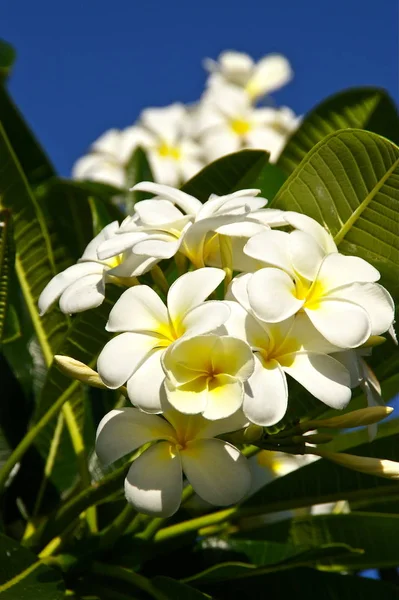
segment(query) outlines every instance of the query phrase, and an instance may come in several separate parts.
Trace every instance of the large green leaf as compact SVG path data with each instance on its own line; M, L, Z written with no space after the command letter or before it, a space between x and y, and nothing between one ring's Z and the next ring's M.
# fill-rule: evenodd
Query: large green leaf
M8 43L0 38L0 79L8 76L12 68L15 61L16 55L15 49Z
M65 590L64 582L59 572L47 566L28 550L22 547L15 541L1 534L0 535L0 595L4 594L4 599L11 600L61 600L64 598Z
M347 128L356 128L368 130L384 136L399 144L399 116L396 106L385 90L371 87L369 88L353 88L345 90L326 99L307 114L298 129L289 140L277 163L287 174L291 173L313 147L325 137L335 131Z
M127 175L127 186L128 190L139 182L146 181L154 182L153 174L146 154L142 148L138 147L134 151L127 165L126 171ZM134 204L139 201L148 198L148 193L136 191L128 191L125 195L125 203L126 211L129 215L132 212Z
M313 148L279 191L273 203L272 207L304 213L320 222L330 231L342 253L360 256L374 265L381 273L382 277L381 281L395 297L399 298L399 148L384 138L369 132L358 130L344 130L331 134Z
M327 560L321 557L323 563L339 568L362 569L395 566L399 564L399 546L397 542L399 534L399 515L371 513L336 514L296 517L267 526L254 531L252 537L256 540L264 540L282 543L288 543L301 549L305 547L317 549L327 544L347 544L360 551L356 553L344 554L336 558L332 557Z
M399 483L388 479L359 473L322 459L288 474L271 482L245 501L242 506L254 511L274 512L326 502L348 499L362 499L374 496L381 498L386 495L399 494ZM352 448L350 453L355 455L389 459L395 461L399 461L399 433Z
M6 320L9 315L9 307L11 280L14 274L15 252L11 214L7 209L0 211L0 341L3 341L4 337Z
M245 598L255 599L260 598L277 598L281 600L306 599L329 600L380 600L397 600L398 594L397 587L386 583L349 575L343 575L332 573L324 573L308 568L301 568L289 572L275 573L274 574L228 581L210 585L204 587L205 591L214 595L219 600L241 600Z
M242 151L222 157L204 168L180 188L185 192L194 196L204 203L211 194L224 195L246 187L255 187L254 183L268 164L268 153L261 150L242 150Z
M38 313L37 300L43 288L55 274L55 264L48 231L41 211L36 200L31 192L25 177L3 128L0 123L0 162L2 166L0 180L0 207L9 209L12 215L15 234L16 257L15 264L18 279L46 364L50 365L54 353L66 330L67 324L67 317L56 308L52 309L41 318Z
M205 600L210 597L197 590L194 589L184 583L175 580L169 577L159 576L152 579L153 586L165 594L165 599L174 600Z
M61 345L58 349L58 354L72 357L94 368L97 356L110 337L105 327L111 309L123 289L112 285L107 287L106 299L101 306L95 309L78 314L73 318L72 323ZM53 362L48 372L34 415L33 422L37 422L55 401L62 395L66 396L73 407L76 418L82 433L83 431L85 414L84 397L82 393L83 385L75 382L63 374ZM76 466L71 458L73 454L70 440L63 424L57 443L57 447L53 449L55 460L52 476L54 483L61 489L67 488L73 481L76 476ZM36 440L36 444L42 456L46 457L54 441L54 436L56 431L57 419L53 419L47 426Z

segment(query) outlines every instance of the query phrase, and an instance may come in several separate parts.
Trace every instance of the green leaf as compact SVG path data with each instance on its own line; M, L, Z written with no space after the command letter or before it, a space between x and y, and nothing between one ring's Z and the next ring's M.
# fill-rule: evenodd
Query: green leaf
M267 163L254 180L251 176L246 182L244 177L244 180L240 181L240 188L244 189L249 188L260 189L260 196L265 198L270 202L273 200L277 193L284 183L286 179L286 176L282 170L275 164Z
M253 532L253 537L258 540L271 540L275 542L287 543L301 548L305 547L317 549L327 544L348 544L361 552L342 555L337 559L331 558L327 560L322 558L323 564L338 568L363 569L395 566L399 565L399 546L397 542L399 534L399 515L358 512L353 512L349 514L334 514L314 516L300 516L263 527Z
M276 573L238 580L226 581L216 584L209 585L204 587L205 591L215 595L218 600L241 600L245 598L277 598L281 600L289 600L307 598L325 600L376 600L397 600L397 587L384 582L354 576L331 573L325 573L309 568L301 568L288 572Z
M0 40L0 78L8 76L12 68L15 61L16 56L16 52L14 48L8 43L1 39Z
M267 165L269 156L267 152L260 150L242 150L242 151L222 157L204 168L195 176L182 186L182 190L204 202L209 198L210 194L224 195L246 187L255 187L254 183Z
M370 262L382 273L381 283L386 286L394 297L399 298L399 226L397 217L399 209L399 148L384 138L369 132L358 130L344 130L330 135L313 148L283 186L272 203L273 207L305 213L325 226L334 237L340 251L344 254L356 255Z
M107 296L101 307L78 314L73 319L70 327L57 353L63 355L70 356L94 368L97 356L111 335L104 330L110 311L123 289L108 284L106 292ZM34 423L38 422L42 416L61 395L66 396L73 407L77 422L82 433L86 416L92 413L85 411L83 390L84 386L61 373L57 366L53 363L48 372L36 409L33 419ZM55 462L51 478L60 490L68 488L73 482L76 476L76 466L72 458L73 452L69 436L65 430L65 426L62 426L62 430L55 450ZM54 436L56 432L57 418L50 422L37 439L36 444L42 456L46 457L54 441Z
M6 320L10 313L9 308L10 292L11 278L14 274L15 252L11 214L8 210L0 210L0 342L4 341Z
M28 550L18 545L18 543L4 535L0 534L0 595L4 593L4 597L8 600L31 600L35 599L46 600L61 600L64 598L65 588L63 580L59 572L47 566Z
M152 581L153 586L165 594L165 597L171 600L205 600L212 597L192 588L186 584L168 577L162 576L156 576Z
M306 115L297 131L292 135L278 161L278 165L286 174L291 174L312 148L325 137L335 131L347 128L355 128L368 130L388 138L399 144L399 116L396 106L385 90L378 88L353 88L345 90L326 99Z
M153 174L145 152L142 148L138 147L134 151L127 165L126 173L127 175L127 189L129 189L138 183L144 181L154 182ZM132 212L134 204L139 201L148 198L148 192L128 191L125 195L125 199L126 211L128 214Z
M266 513L292 509L315 504L340 500L358 500L372 497L381 497L392 494L399 494L399 483L385 478L363 474L337 465L326 460L321 459L275 480L263 487L243 503L242 507L254 512L262 510ZM366 443L351 449L351 454L399 461L399 434L378 439L371 443Z
M44 287L56 272L49 234L41 211L31 191L3 128L0 124L0 162L2 166L2 175L0 179L0 208L9 210L12 215L15 235L16 257L15 266L18 279L45 361L49 365L52 361L53 355L65 332L68 320L57 308L52 309L40 319L37 307L38 297Z

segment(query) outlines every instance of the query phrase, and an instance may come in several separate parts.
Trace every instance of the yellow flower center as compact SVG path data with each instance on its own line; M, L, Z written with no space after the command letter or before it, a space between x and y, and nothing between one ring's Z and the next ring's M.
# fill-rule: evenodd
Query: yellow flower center
M164 158L171 158L175 160L180 160L181 158L181 150L177 147L171 146L165 143L162 143L158 148L158 154Z
M294 295L300 300L305 300L304 307L314 310L319 309L320 302L326 290L323 284L320 280L316 280L312 283L302 279L298 277L295 283L296 290Z
M246 135L251 129L251 125L247 120L243 119L234 119L229 122L231 123L230 124L231 128L237 135L242 136Z

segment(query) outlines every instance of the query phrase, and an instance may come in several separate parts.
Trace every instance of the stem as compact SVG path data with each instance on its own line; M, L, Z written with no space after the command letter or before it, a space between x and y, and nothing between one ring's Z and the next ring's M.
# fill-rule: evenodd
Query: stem
M159 266L155 265L151 270L150 273L153 280L164 293L167 294L167 293L169 289L169 285L167 280L163 272Z
M92 573L126 582L145 592L156 600L168 600L168 598L160 591L154 587L150 580L141 575L123 567L109 565L97 562L93 562L91 568Z
M101 532L99 536L100 540L100 548L103 549L107 548L113 545L120 535L124 533L126 529L132 521L137 512L131 504L127 504L117 518L105 529Z
M162 526L166 521L167 523L167 518L153 518L149 523L143 532L136 536L146 540L152 539L156 533ZM181 504L182 504L191 498L195 493L191 485L187 485L184 489L182 493Z
M212 525L222 523L238 513L238 507L234 507L232 508L212 513L173 525L162 529L155 534L154 539L155 542L161 542L176 537L180 536L192 531L196 531L199 529Z
M40 433L44 428L59 411L67 401L70 395L78 386L79 382L74 382L57 400L42 417L26 434L5 463L0 473L0 493L3 492L5 485L9 475L16 463L18 463Z

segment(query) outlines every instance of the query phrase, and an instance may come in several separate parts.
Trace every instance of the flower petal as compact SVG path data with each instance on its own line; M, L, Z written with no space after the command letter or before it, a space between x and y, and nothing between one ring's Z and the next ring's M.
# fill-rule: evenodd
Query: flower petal
M314 238L308 234L301 231L294 231L290 234L289 241L289 246L292 265L299 275L311 281L313 281L316 277L324 257L325 257L325 253Z
M274 91L288 83L293 78L293 73L289 62L283 55L277 54L269 54L260 60L254 67L254 72L247 85L247 90L250 95L255 98Z
M175 255L181 244L182 239L176 239L175 236L164 233L151 236L149 236L145 239L139 242L133 247L132 252L137 255L160 259L168 259Z
M317 278L326 289L330 290L356 282L374 282L380 279L380 272L366 261L358 257L352 256L347 256L337 253L333 253L326 256L321 265Z
M98 372L101 378L107 386L112 389L116 389L125 383L150 353L159 341L156 337L139 333L126 332L119 335L110 340L105 346L99 356L97 364Z
M241 407L244 395L243 383L235 377L224 373L216 375L209 381L208 386L207 403L202 413L205 418L211 420L223 419L231 416Z
M293 315L300 310L304 303L296 297L296 289L294 283L289 275L281 270L273 268L266 268L255 272L249 280L247 289L250 304L253 311L258 318L266 322L274 323L282 321Z
M385 288L378 284L374 283L354 283L338 290L334 290L329 297L346 299L360 306L366 310L371 322L371 335L379 335L386 332L390 327L394 320L395 306L392 297Z
M196 215L202 206L202 203L196 198L182 191L169 186L150 182L140 182L131 189L135 191L149 192L167 200L175 204L187 214Z
M217 329L225 323L229 317L230 313L230 309L226 302L220 301L208 301L188 311L185 315L181 323L182 329L186 334L191 336L209 333Z
M145 444L154 441L161 439L173 439L174 431L168 422L161 418L155 415L147 415L134 408L121 408L123 409L113 410L106 414L100 422L96 434L96 453L103 464L108 465Z
M155 291L148 286L144 285L140 285L129 289L124 292L111 310L108 322L106 327L107 331L115 332L122 331L146 331L161 334L169 329L169 325L167 309Z
M282 368L314 396L329 406L336 409L343 409L349 402L351 397L350 380L350 375L346 368L339 362L330 356L321 354L311 353L300 353L293 355L287 355Z
M174 514L180 506L182 490L182 471L179 453L175 453L170 443L166 442L161 442L150 447L139 457L132 464L125 480L125 493L127 501L133 505L137 511L142 513L165 518Z
M137 203L134 208L136 213L138 214L141 220L146 226L148 225L157 226L178 221L184 217L183 213L171 202L168 200L157 199L159 200L144 200Z
M104 266L96 262L85 262L73 265L55 276L50 281L41 293L38 302L38 304L40 315L43 315L49 308L71 284L87 275L96 274L102 275Z
M249 420L254 423L261 426L270 426L279 422L284 416L286 412L288 403L288 389L285 375L280 366L276 360L271 360L266 363L256 352L255 355L255 370L253 374L245 384L245 395L243 405L243 409L244 413Z
M151 270L153 266L159 262L159 258L145 256L140 256L130 252L129 254L125 255L123 261L117 266L107 272L108 275L118 277L137 277L146 273Z
M197 376L197 377L177 387L169 378L165 378L165 389L168 401L173 408L182 413L188 415L197 415L202 413L205 409L207 404L208 398L207 378L202 376Z
M165 393L163 383L165 378L165 374L162 367L161 359L164 352L164 348L157 349L150 355L146 359L130 378L127 383L127 387L129 398L133 404L137 406L144 411L150 413L158 413L162 411L162 404Z
M366 311L358 305L342 299L331 299L327 298L320 301L314 309L305 307L305 312L316 328L331 344L341 348L353 348L357 347L365 342L371 334L371 323Z
M62 294L59 302L60 310L66 314L71 314L85 311L89 309L98 307L104 301L105 293L104 272L89 274L69 285Z
M98 257L97 250L100 245L107 240L111 239L117 232L119 228L119 225L117 221L114 221L103 228L100 232L86 247L82 256L79 260L79 262L86 261L97 261Z
M252 352L250 346L243 340L229 336L219 336L215 345L212 350L211 358L213 373L224 374L230 375L242 382L246 381L254 371L254 361Z
M201 439L190 443L181 453L182 467L187 478L200 497L210 503L217 505L227 505L235 503L242 499L250 487L251 479L250 471L246 459L235 447L228 443L217 439Z
M206 267L185 274L178 278L171 286L168 293L167 302L169 314L173 322L180 322L189 310L199 305L215 290L225 277L225 273L222 269Z
M138 231L126 233L119 233L110 239L104 241L98 246L97 251L98 258L101 260L105 260L109 258L125 252L130 249L139 241L146 238L146 233Z
M283 215L285 221L293 227L306 233L312 236L324 251L326 253L339 252L332 237L326 229L316 221L307 215L291 211L285 211Z
M291 260L289 249L289 243L290 235L282 231L269 230L252 237L247 243L244 248L244 253L251 257L261 261L262 263L282 269L289 274L293 275Z

